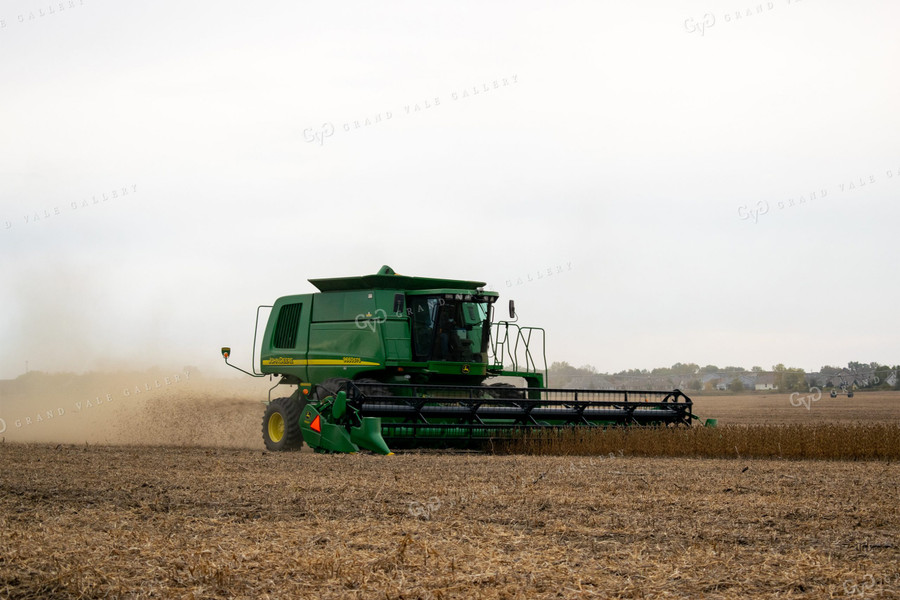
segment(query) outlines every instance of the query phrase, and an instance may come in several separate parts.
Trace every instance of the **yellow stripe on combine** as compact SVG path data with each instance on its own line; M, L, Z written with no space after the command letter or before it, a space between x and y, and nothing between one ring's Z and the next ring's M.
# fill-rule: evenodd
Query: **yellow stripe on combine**
M364 361L357 357L344 357L340 360L334 359L309 359L277 358L262 360L262 366L345 366L349 365L368 366L381 366L376 362Z

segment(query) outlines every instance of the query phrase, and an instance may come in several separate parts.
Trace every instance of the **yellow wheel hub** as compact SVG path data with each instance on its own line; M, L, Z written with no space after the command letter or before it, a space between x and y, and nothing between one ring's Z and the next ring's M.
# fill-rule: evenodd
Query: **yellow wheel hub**
M281 441L284 436L285 428L285 424L283 416L279 413L275 412L270 417L268 421L268 433L271 441L277 443Z

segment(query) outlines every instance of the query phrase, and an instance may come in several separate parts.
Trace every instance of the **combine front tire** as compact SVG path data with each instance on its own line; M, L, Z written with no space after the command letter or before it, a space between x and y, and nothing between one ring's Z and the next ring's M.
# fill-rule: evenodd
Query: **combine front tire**
M291 398L285 397L274 400L267 405L262 425L263 438L267 449L271 451L282 451L294 449L299 449L302 445L302 436L299 421L302 410L299 404Z

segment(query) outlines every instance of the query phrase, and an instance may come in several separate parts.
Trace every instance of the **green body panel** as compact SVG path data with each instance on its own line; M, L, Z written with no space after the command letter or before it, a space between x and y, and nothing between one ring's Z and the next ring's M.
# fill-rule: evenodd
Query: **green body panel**
M351 428L351 440L360 447L381 454L392 454L381 434L381 419L373 417L362 417L360 426Z
M304 442L312 448L320 451L339 452L358 452L359 447L352 442L346 428L327 421L325 416L321 415L315 407L307 406L300 420ZM319 416L319 432L312 430L311 425L315 420Z
M333 377L343 377L352 379L359 373L383 368L385 359L382 341L378 335L367 329L360 329L352 322L330 322L326 323L312 323L309 336L308 363L308 377L314 384Z
M260 373L282 375L287 384L309 383L315 385L332 378L357 379L363 377L387 382L413 376L417 382L439 381L445 383L458 376L460 384L470 384L499 373L501 365L489 365L487 347L489 334L484 325L488 313L479 311L478 306L487 307L498 297L498 293L479 290L485 283L476 281L400 276L385 266L378 274L368 276L310 280L321 292L281 297L273 304L262 341ZM437 323L445 310L453 320Z
M304 442L310 447L319 452L342 452L347 453L358 452L361 447L380 454L392 454L381 435L381 420L373 417L359 417L355 412L347 410L346 394L340 391L336 397L331 397L317 406L307 405L302 412L299 422ZM313 430L313 424L317 424L319 431Z
M431 361L427 363L427 370L435 374L469 376L486 376L488 373L488 367L487 363L449 362L439 362Z
M313 310L313 322L319 323L339 321L354 320L356 316L374 312L377 308L372 291L351 291L349 292L330 292L317 294L317 301Z
M323 450L333 452L359 452L359 447L352 442L346 428L340 425L323 422L321 428L321 436L317 445L310 445L315 449Z
M278 299L273 306L263 337L262 344L260 372L292 376L301 382L308 381L307 372L307 353L310 317L313 306L313 294L305 294L282 297ZM300 304L300 311L296 334L296 339L292 347L280 347L276 342L274 335L278 318L285 307Z

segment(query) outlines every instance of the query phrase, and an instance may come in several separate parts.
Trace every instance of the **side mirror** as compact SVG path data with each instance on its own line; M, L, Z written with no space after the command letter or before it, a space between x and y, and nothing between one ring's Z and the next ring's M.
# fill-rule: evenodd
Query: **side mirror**
M514 319L516 318L515 307L515 303L513 299L509 299L509 318Z

